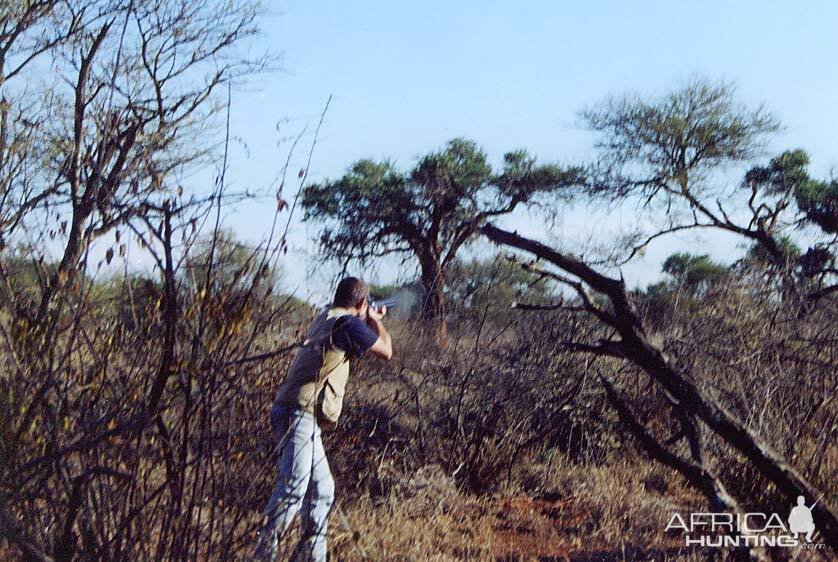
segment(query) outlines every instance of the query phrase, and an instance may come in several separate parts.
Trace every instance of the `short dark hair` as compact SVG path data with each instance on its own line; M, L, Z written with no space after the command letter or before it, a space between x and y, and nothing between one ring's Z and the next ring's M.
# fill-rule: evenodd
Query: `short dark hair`
M343 307L353 307L369 296L369 287L360 278L352 277L345 277L339 283L336 289L333 304L334 306Z

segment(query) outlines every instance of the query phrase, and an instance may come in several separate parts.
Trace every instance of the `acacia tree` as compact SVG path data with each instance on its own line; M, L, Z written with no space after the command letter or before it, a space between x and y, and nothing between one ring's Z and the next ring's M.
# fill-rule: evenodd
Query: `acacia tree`
M809 156L801 149L785 151L770 160L767 165L753 165L739 182L728 182L722 172L730 166L746 164L762 154L769 136L782 128L780 122L764 107L750 108L737 101L733 84L696 79L683 87L658 99L630 96L608 100L582 112L582 119L598 136L599 162L591 174L588 186L591 193L618 201L641 200L646 208L663 211L656 217L654 230L645 236L638 234L639 242L629 253L627 261L657 238L679 231L703 228L719 229L743 237L758 248L784 278L783 286L787 294L799 293L791 277L796 272L808 283L815 280L808 300L814 300L836 290L833 248L838 231L838 182L813 179L808 172ZM786 230L807 224L818 227L820 231L804 257L787 252Z
M458 138L451 140L442 150L425 155L410 172L402 173L390 161L361 160L353 164L341 179L308 186L304 192L302 202L308 220L325 222L319 239L325 256L348 262L355 259L362 263L371 258L400 253L411 255L418 261L421 284L425 293L421 310L423 318L434 324L438 337L445 334L444 301L445 274L460 249L473 240L485 218L507 214L541 194L560 194L580 181L580 170L552 164L540 165L524 150L506 153L502 171L494 172L485 154L473 141Z

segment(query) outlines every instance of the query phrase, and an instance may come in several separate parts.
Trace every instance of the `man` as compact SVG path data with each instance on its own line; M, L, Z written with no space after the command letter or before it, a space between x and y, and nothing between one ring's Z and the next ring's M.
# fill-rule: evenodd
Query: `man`
M349 374L349 359L362 357L367 351L388 361L392 355L392 341L382 322L387 309L376 310L368 305L368 286L359 278L347 277L338 284L332 306L322 312L314 319L305 342L301 347L277 392L270 416L272 428L279 440L278 448L281 452L277 482L264 511L265 522L258 539L255 554L257 560L273 561L277 550L279 538L290 525L296 512L300 510L302 519L302 536L290 559L325 561L327 556L326 534L328 517L334 498L334 484L321 439L321 427L333 428L340 415L344 393Z

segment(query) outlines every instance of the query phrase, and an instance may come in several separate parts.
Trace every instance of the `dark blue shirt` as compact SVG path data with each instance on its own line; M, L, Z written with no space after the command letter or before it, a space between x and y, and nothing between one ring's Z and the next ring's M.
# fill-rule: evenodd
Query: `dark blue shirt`
M350 357L355 358L360 357L378 340L378 335L368 327L366 323L359 317L347 315L337 319L332 333L332 340L335 346L347 353Z

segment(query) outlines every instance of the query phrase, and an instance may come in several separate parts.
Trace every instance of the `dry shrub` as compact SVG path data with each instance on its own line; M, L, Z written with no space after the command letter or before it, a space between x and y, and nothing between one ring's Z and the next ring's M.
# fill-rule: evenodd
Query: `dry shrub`
M655 434L666 438L677 428L666 397L649 386L646 375L618 361L597 359L567 349L566 341L588 341L601 333L593 322L568 312L532 313L512 311L499 323L481 323L479 318L451 324L449 345L440 348L411 321L390 321L397 355L389 364L365 358L354 365L344 417L326 445L338 485L338 511L332 521L333 552L347 559L431 560L525 559L535 556L516 537L545 534L542 552L581 553L592 546L609 555L624 547L669 560L694 560L694 554L660 549L664 516L673 509L698 509L704 501L669 472L646 461L620 427L605 400L596 372L616 382L636 414ZM176 346L178 365L163 394L160 419L137 429L120 426L140 410L160 359L160 312L146 308L142 323L103 294L82 302L84 315L63 320L84 334L83 346L73 332L63 332L54 345L69 358L55 369L43 403L24 425L25 409L3 409L4 448L17 427L23 428L14 479L5 481L4 495L28 530L45 529L52 542L61 536L76 481L92 467L104 467L128 476L88 473L72 537L80 551L106 553L114 560L165 557L239 558L249 552L261 509L274 482L276 457L267 418L272 396L292 354L226 368L229 360L282 346L302 335L311 312L280 297L265 296L250 303L220 285L203 298L183 283ZM827 399L835 383L836 336L833 307L798 317L770 296L723 286L706 298L683 298L653 323L665 347L693 377L754 427L816 485L833 494L836 462L835 405ZM751 467L716 440L709 441L722 478L732 491L760 509L787 510L787 499L772 491ZM8 354L4 358L4 400L16 405L39 392L38 362L21 372ZM202 308L214 318L193 349ZM61 446L94 438L89 446L64 454ZM31 464L58 452L54 463Z

